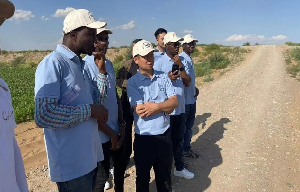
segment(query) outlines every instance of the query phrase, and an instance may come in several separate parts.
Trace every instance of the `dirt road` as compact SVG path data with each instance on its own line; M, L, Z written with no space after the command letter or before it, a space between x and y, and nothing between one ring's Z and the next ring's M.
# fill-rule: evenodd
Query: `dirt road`
M285 46L256 46L244 62L234 69L212 82L201 86L197 106L197 112L192 147L196 151L200 153L201 159L186 159L190 170L195 173L195 178L191 180L180 179L173 177L173 188L176 192L221 191L300 191L300 124L299 120L300 104L300 83L288 76L285 69L284 52ZM37 129L28 130L23 124L16 131L24 158L30 189L34 191L56 191L55 185L48 180L47 173L46 160L41 131ZM131 175L125 179L125 191L135 191L135 178L134 165L127 172ZM151 180L151 190L155 190L155 181ZM30 122L27 127L35 127Z

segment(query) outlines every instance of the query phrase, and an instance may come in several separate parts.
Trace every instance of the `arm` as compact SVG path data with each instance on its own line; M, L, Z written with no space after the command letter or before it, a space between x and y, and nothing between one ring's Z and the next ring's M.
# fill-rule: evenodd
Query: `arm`
M186 70L188 70L188 69L187 65L183 65L183 64L179 56L177 55L175 55L173 59L175 63L179 65L179 68L183 68L185 70L180 71L180 77L182 78L183 84L187 87L189 87L191 80L190 76L187 74Z
M100 104L104 105L107 100L107 75L101 74L103 73L98 73L97 78L97 90L96 88L93 92L93 97L95 101L96 104Z
M69 127L77 124L87 120L91 117L91 108L89 105L85 104L81 105L73 106L58 105L58 99L52 98L39 98L35 100L35 121L38 127L45 128L69 128Z
M178 102L177 97L176 95L169 98L165 101L161 103L155 103L147 102L144 104L137 104L135 108L136 113L141 117L148 117L155 114L162 112L169 113L167 114L172 113L172 111L178 106Z
M111 142L112 146L111 149L114 150L118 149L119 148L118 145L118 137L114 130L110 128L107 124L103 125L102 126L99 122L98 124L98 130L102 131L103 133L107 135L111 138Z

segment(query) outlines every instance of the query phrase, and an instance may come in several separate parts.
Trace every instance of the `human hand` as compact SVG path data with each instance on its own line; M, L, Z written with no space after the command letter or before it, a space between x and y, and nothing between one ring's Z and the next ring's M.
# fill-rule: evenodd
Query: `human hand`
M180 75L178 72L178 70L177 70L173 72L170 70L168 73L168 75L171 81L174 81L181 76Z
M103 42L97 42L95 45L94 43L95 49L96 47L95 52L93 52L94 59L95 63L99 69L99 70L104 69L105 69L105 58L106 48L106 44Z
M157 113L158 108L158 104L157 103L147 102L143 104L139 106L139 104L136 109L137 114L141 117L148 117L152 115Z
M92 117L98 120L98 123L102 124L100 125L105 125L108 119L108 111L103 105L99 104L92 104L90 105L91 109L91 117Z

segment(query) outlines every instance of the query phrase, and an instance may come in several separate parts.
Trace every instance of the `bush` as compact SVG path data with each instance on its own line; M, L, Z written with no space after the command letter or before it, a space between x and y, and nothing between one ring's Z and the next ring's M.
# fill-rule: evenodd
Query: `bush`
M208 61L204 61L200 63L194 65L195 75L196 77L200 77L211 74L211 72L210 65Z
M300 43L286 42L285 44L289 46L300 46Z
M220 50L220 45L214 43L206 46L204 47L206 48L204 48L206 52L210 53L215 52Z
M209 64L210 62L210 67L213 69L221 69L226 68L229 64L230 62L228 56L223 55L221 52L215 52L215 53L209 56L208 58Z
M18 68L27 69L34 68L29 64L20 64L18 67Z
M25 63L25 59L26 61L25 57L21 56L15 58L11 61L11 65L14 67L15 67L20 64Z
M125 58L121 55L117 55L114 60L113 63L118 63L123 61L124 59Z
M288 73L290 73L292 77L296 77L297 75L300 71L300 63L296 64L298 65L292 65L287 68Z
M296 48L292 50L291 53L291 57L296 60L300 61L300 48Z
M4 50L1 50L1 54L6 55L4 54L8 54L8 51Z
M197 47L196 45L194 51L191 55L191 57L198 57L200 54L199 49L198 51Z
M242 46L250 46L250 42L246 42L245 44L244 42Z

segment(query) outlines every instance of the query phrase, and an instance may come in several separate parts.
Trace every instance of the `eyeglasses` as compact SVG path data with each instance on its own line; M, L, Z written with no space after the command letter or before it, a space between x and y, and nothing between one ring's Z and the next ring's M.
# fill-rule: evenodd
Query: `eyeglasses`
M179 47L180 45L180 43L178 42L171 42L166 45L169 45L175 47Z
M191 47L193 46L196 46L196 43L195 42L191 42L186 44Z

